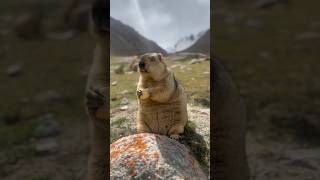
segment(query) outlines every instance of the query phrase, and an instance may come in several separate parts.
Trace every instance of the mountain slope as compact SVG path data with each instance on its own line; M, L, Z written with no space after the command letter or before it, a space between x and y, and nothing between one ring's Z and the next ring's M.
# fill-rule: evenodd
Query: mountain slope
M129 56L132 55L140 55L144 53L151 52L157 52L161 53L166 54L166 51L159 46L154 42L146 38L139 34L139 33L129 26L124 24L118 20L114 19L115 18L110 17L110 41L111 39L110 47L110 51L111 55Z
M193 45L188 48L181 51L182 52L186 52L199 53L210 54L210 29L206 31L203 36L198 39Z

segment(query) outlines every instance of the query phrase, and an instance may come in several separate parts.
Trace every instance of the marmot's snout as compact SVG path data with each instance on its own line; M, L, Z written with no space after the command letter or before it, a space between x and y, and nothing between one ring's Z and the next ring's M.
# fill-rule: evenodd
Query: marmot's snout
M144 60L145 59L141 59L139 62L138 67L139 67L139 71L142 72L147 72L146 69L146 64Z
M140 61L139 64L139 68L144 68L145 66L145 62L144 61Z

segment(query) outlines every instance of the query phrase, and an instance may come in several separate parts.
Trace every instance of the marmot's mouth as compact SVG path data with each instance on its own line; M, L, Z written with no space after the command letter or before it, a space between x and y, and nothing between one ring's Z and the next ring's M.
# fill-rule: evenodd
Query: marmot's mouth
M148 71L147 70L143 68L139 68L139 71L143 73L148 73Z

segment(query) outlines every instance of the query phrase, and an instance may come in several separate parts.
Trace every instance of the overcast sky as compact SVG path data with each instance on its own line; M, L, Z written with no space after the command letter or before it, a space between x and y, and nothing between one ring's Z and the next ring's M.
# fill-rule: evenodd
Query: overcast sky
M210 28L210 0L111 0L110 4L111 6L110 15L115 18L132 27L141 34L150 39L158 43L162 47L166 49L173 46L180 38L206 30Z

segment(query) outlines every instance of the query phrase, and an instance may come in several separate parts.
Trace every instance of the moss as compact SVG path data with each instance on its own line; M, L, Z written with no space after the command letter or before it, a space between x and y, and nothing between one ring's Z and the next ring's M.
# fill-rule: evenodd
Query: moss
M190 148L191 151L194 155L202 167L203 170L208 173L209 169L209 167L210 161L209 163L210 155L210 151L208 148L207 144L201 135L198 134L195 129L196 127L195 123L191 122L193 121L188 121L188 122L182 135L182 139L180 142Z

